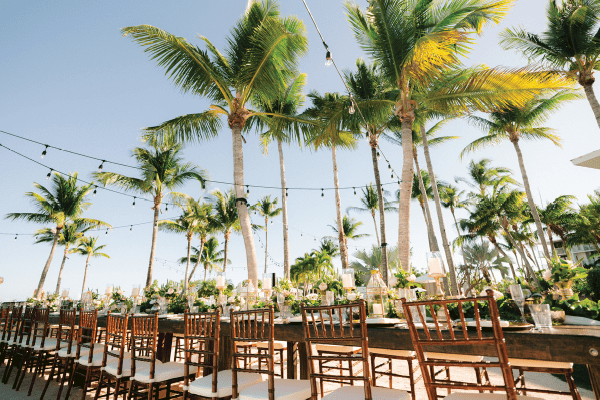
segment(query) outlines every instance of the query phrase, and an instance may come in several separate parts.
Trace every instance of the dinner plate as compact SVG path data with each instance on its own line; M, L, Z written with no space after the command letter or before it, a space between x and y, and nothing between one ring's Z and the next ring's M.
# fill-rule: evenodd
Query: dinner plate
M507 321L501 321L503 331L514 331L529 330L535 326L529 323L515 322L517 323L511 323ZM493 329L490 321L480 321L482 331L492 331ZM468 321L467 324L467 328L470 330L476 330L476 321Z
M404 321L398 318L367 318L366 321L367 325L394 325L400 323Z

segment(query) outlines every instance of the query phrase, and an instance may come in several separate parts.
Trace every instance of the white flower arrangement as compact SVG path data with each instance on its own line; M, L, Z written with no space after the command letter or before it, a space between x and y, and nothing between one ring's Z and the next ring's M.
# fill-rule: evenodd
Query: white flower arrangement
M546 269L543 273L542 275L544 280L549 281L552 277L552 271L548 269Z
M171 289L168 289L167 294L173 294L174 293L174 289L173 288L169 288Z
M319 285L319 289L322 291L325 291L328 287L327 283L323 282Z
M318 300L318 294L314 293L311 293L306 296L307 299L313 301Z
M412 282L416 281L416 276L413 274L412 274L406 279L410 282Z
M118 289L117 292L118 293L116 294L123 295L124 291L122 289Z

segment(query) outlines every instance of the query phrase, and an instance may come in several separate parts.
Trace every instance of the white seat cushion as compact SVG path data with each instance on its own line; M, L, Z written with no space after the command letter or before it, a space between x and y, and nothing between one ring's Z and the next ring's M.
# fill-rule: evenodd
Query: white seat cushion
M370 354L383 357L388 356L393 356L416 358L416 354L414 351L402 350L397 350L377 348L369 348L369 350Z
M333 353L355 353L361 351L361 347L350 346L332 345L321 344L317 344L315 345L316 351L317 351Z
M279 379L274 379L275 399L280 400L304 400L311 397L311 388L309 380ZM268 379L247 388L239 393L239 400L269 400L268 387Z
M446 400L506 400L508 396L504 393L470 393L458 392L454 392L443 398ZM518 395L516 400L543 400L542 398L529 396L524 396Z
M68 351L68 347L64 347L58 352L58 356L62 358L72 358L76 356L77 348L77 344L73 343L71 348L71 352L69 354ZM104 345L100 344L95 344L94 347L93 352L96 353L103 353L104 349ZM88 353L88 349L84 347L81 351L80 357L86 356ZM64 345L68 346L67 344Z
M274 341L274 350L280 350L287 349L287 342L285 341L276 341L278 340ZM256 345L257 348L261 348L266 349L268 348L268 342L258 342Z
M99 353L94 352L92 356L92 361L93 362L89 363L89 354L86 354L80 357L77 361L78 364L85 366L89 366L98 367L102 366L103 356L103 352L99 352Z
M537 360L527 359L517 359L509 358L509 362L511 365L511 367L525 367L544 368L567 369L573 369L573 363Z
M324 396L321 400L343 400L364 399L365 394L363 386L343 386ZM375 400L410 400L410 395L405 391L380 387L371 387L372 398Z
M451 361L466 362L479 362L483 361L484 357L482 356L478 356L461 354L441 353L437 353L429 352L425 354L428 359L434 359Z
M121 376L117 374L118 370L118 359L110 356L108 356L106 367L103 367L100 369L111 375L118 378L123 377L131 377L131 354L127 352L123 361L122 370ZM136 362L136 372L137 372L143 369L149 369L150 364L145 362Z
M216 396L212 391L212 374L198 379L190 383L188 390L191 393L198 396L210 398L213 397L220 398L227 397L232 395L232 370L224 370L218 372L217 379L217 389ZM238 372L237 376L238 386L238 393L253 385L259 383L263 380L263 375L256 373L242 372Z
M155 365L154 379L150 379L150 368L144 368L140 369L136 367L136 372L133 379L141 383L162 382L180 377L184 377L185 372L183 363L172 362L164 363L157 362ZM197 367L191 365L189 369L190 374L197 372Z
M38 338L35 345L34 346L30 345L31 348L36 351L45 350L54 350L56 347L57 343L56 339L52 338L47 338L44 340L44 344L42 348L41 344L42 344L40 339Z

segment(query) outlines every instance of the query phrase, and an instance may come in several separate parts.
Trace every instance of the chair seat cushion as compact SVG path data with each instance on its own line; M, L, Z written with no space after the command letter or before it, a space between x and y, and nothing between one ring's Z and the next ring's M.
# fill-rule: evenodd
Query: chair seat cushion
M454 392L443 398L446 400L506 400L508 396L504 393L474 393ZM538 397L526 396L518 395L516 400L544 400Z
M220 398L227 397L232 395L232 370L224 370L218 372L217 379L217 389L216 396L212 391L212 374L197 379L189 384L188 391L192 394L203 397L209 398L213 397ZM253 385L259 383L263 380L263 375L256 373L242 372L238 372L237 376L238 384L238 393Z
M118 378L123 377L131 377L131 357L130 353L126 353L123 360L122 371L120 375L117 374L118 370L118 359L110 356L108 356L106 366L100 369L111 375ZM136 372L138 372L142 369L147 369L151 365L148 363L136 362Z
M235 342L235 346L241 348L247 348L254 347L256 346L256 342Z
M94 352L92 356L92 361L90 364L89 359L89 353L82 356L77 360L77 363L84 366L89 366L98 367L102 366L103 356L103 352L97 352L99 353Z
M412 358L416 358L416 354L414 351L404 350L397 350L377 348L369 348L369 353L378 357L393 356Z
M274 340L274 350L282 350L287 349L287 342L285 341L280 341L276 340L275 342ZM268 342L258 342L256 345L257 348L267 349L268 347Z
M60 349L57 355L62 358L75 358L77 350L77 345L73 342L70 354L67 347ZM95 344L93 352L96 353L104 353L104 345L100 344ZM86 355L89 354L89 349L83 348L81 351L80 357L88 356Z
M142 383L161 382L178 378L183 378L185 374L184 365L183 363L172 362L162 363L157 362L155 365L154 379L150 379L150 368L145 368L139 369L136 364L136 372L133 378L135 380ZM197 367L191 365L189 369L190 374L197 372Z
M343 400L364 399L365 397L364 386L343 386L324 396L321 400ZM371 387L372 398L375 400L410 400L410 395L405 391L380 387Z
M52 338L45 338L43 347L41 341L38 337L34 346L30 345L31 348L36 351L45 350L52 350L56 349L57 341L56 339Z
M317 352L340 353L344 354L349 353L356 353L361 351L361 347L351 346L332 345L322 344L316 344L315 347Z
M303 400L311 398L311 386L309 380L279 379L274 379L275 399L280 400ZM269 400L268 387L268 379L247 388L239 393L239 400Z
M508 358L512 368L513 367L534 368L557 369L563 369L572 370L573 366L573 363L537 360L529 359L518 359Z
M467 355L463 354L439 353L427 352L425 356L429 359L445 360L449 361L468 362L479 362L483 361L484 357L482 356Z

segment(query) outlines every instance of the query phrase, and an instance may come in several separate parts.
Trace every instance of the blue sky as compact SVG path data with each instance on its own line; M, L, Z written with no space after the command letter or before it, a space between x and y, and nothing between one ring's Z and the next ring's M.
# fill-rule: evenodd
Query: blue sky
M21 0L0 3L0 129L58 147L131 165L131 149L140 145L140 129L186 113L205 111L208 101L180 93L136 43L120 35L119 28L148 23L199 44L198 35L206 36L220 49L224 48L226 34L247 6L244 0L162 2L158 1L48 2ZM587 102L583 99L563 107L548 123L563 139L563 149L544 142L521 143L535 200L549 201L562 194L574 194L582 204L598 185L598 171L573 166L569 160L600 148L600 133ZM103 289L110 282L128 289L145 281L151 237L151 224L133 227L98 233L111 260L92 260L88 281L90 287ZM0 249L0 274L6 281L0 288L1 300L22 299L32 294L50 250L49 244L34 245L32 236L21 236L14 242L14 233L30 234L42 226L0 220ZM291 253L293 259L319 245L313 238L331 235L335 214L334 192L306 191L290 191L289 202ZM527 62L514 52L505 52L497 45L499 32L505 27L521 25L534 32L543 30L545 0L517 0L509 16L498 27L489 27L478 40L466 64L522 66ZM461 161L458 156L463 147L482 133L460 120L449 123L442 133L462 138L431 151L438 178L448 181L464 174L469 159L492 158L495 164L512 168L518 180L520 175L514 151L509 143L477 153ZM33 211L23 194L33 189L33 182L44 184L48 170L0 148L1 213ZM343 12L342 1L307 1L340 68L352 68L357 58L363 55L355 43ZM308 74L307 89L322 92L345 90L334 69L324 66L324 50L300 0L281 1L282 15L296 14L305 22L310 45L308 55L301 60L300 69ZM288 187L333 187L331 153L309 152L296 147L284 149ZM213 180L232 182L231 132L225 128L215 140L186 146L185 157L207 170ZM116 226L152 221L152 211L149 205L138 200L135 210L131 206L132 199L100 190L86 216L104 220ZM64 173L77 171L84 180L98 167L99 162L53 150L41 161L42 146L22 141L0 133L0 143ZM244 147L246 184L279 186L279 171L276 146L271 147L267 156L261 151L257 134L250 134ZM369 148L365 141L354 152L338 151L340 186L362 186L374 181ZM180 278L183 267L172 262L185 255L185 237L159 232L157 257L163 261L156 262L154 277L162 282ZM414 266L423 267L427 248L426 231L418 204L412 203L411 236ZM232 235L229 257L232 261L228 277L238 282L246 275L242 236ZM76 294L80 290L85 260L82 256L69 255L62 283ZM269 228L269 253L278 264L282 261L281 219L277 218ZM363 222L362 231L372 236L351 244L350 253L376 242L369 214L352 214ZM55 287L63 252L57 248L45 285L48 291ZM383 141L381 147L398 173L401 169L401 149ZM387 214L388 244L397 242L397 214ZM279 190L251 189L250 203L267 194L280 197ZM351 190L342 192L342 208L359 205ZM203 194L199 184L190 185L181 191L197 197ZM105 170L132 174L134 170L105 164ZM449 213L444 213L451 241L456 236ZM264 250L256 240L259 268L263 268ZM177 211L172 207L160 217L177 217ZM382 182L391 182L384 163ZM281 269L272 263L268 271L279 273ZM227 185L213 185L207 189L227 189Z

